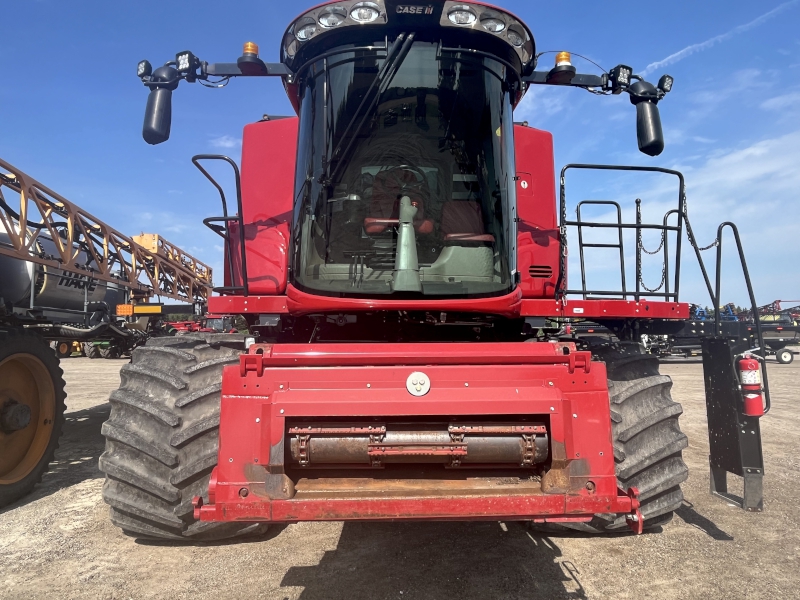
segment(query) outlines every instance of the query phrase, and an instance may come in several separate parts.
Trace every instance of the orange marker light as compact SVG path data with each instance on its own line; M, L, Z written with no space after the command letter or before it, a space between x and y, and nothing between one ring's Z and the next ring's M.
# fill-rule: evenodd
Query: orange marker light
M253 42L245 42L243 52L245 54L253 54L258 55L259 51L258 45Z
M569 52L558 52L555 59L555 66L570 65L571 67L571 56Z
M119 316L132 316L134 307L130 304L118 304L116 307L116 314Z

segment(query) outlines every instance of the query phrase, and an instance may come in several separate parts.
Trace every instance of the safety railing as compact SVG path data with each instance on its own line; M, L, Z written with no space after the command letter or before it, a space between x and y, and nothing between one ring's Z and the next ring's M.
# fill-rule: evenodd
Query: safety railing
M660 298L666 301L677 302L679 298L681 243L685 211L685 188L683 175L677 171L655 167L578 164L569 164L562 169L560 177L560 225L561 251L559 275L556 295L562 298L571 295L581 295L585 300L591 296L632 298L638 301L643 297ZM616 202L605 200L584 200L578 203L576 211L577 220L569 220L567 216L566 193L566 174L569 169L628 171L662 173L675 176L679 179L678 207L667 212L661 224L642 223L641 200L636 199L636 218L634 223L623 223L621 206ZM585 250L588 248L619 249L621 289L588 289ZM581 289L569 289L566 284L568 237L569 227L577 228L581 281ZM649 288L644 284L642 274L642 253L656 255L663 250L661 282L656 288ZM624 230L634 230L636 242L636 284L634 290L629 289L626 282L625 253L625 242L623 234ZM612 206L616 213L616 222L587 221L582 218L581 209L587 206ZM613 230L617 232L617 243L602 243L586 242L584 237L586 229ZM661 242L658 248L651 252L645 249L642 242L642 234L644 230L661 231ZM670 232L676 233L676 243L674 265L674 277L671 286L670 279L669 237ZM677 215L677 225L670 225L668 221L672 215Z
M721 296L723 233L727 227L733 234L753 314L759 313L739 233L735 224L725 221L718 227L716 240L704 248L698 245L687 213L684 177L679 171L655 167L571 164L562 169L560 179L560 222L561 254L556 299L579 294L586 300L589 296L619 296L626 300L629 296L638 301L643 297L658 298L675 302L679 302L682 233L685 225L688 240L694 250L714 311L715 336L722 336L722 321L727 320L722 313ZM621 206L617 202L602 200L585 200L578 203L576 210L577 220L567 219L566 188L566 172L571 169L627 171L662 173L675 176L679 181L678 207L667 212L660 224L647 224L642 222L641 199L635 200L636 214L634 223L623 223ZM596 290L587 288L585 248L618 249L620 254L621 290ZM568 248L568 231L571 226L577 228L581 275L581 289L569 289L566 283ZM627 289L625 273L625 249L623 232L626 228L635 230L636 246L636 286L634 291ZM644 285L642 277L642 253L652 255L662 253L662 278L659 286L652 290ZM765 358L766 354L761 322L754 318L757 348L750 348L749 353L762 350L756 357L762 364L763 382L766 414L771 406ZM582 206L611 206L615 209L616 222L584 221L581 214ZM617 243L586 243L584 236L586 229L617 230ZM650 252L642 245L642 233L646 230L661 231L661 241L658 248ZM716 246L715 281L713 287L701 253ZM670 259L669 242L670 232L676 232L674 275L670 286ZM677 217L676 225L668 224L673 215Z
M228 265L228 270L232 286L215 287L213 291L223 294L232 294L241 293L245 296L249 296L249 289L247 277L247 264L241 190L240 171L235 161L227 156L221 155L201 154L192 157L192 162L196 167L212 184L217 190L220 195L223 211L223 215L218 217L209 217L203 220L204 224L225 240L225 252ZM203 160L217 160L225 162L230 165L234 173L237 204L237 214L229 216L226 198L223 188L205 168L199 163ZM233 248L230 227L231 222L237 222L241 265L240 286L234 282L235 272L232 252Z

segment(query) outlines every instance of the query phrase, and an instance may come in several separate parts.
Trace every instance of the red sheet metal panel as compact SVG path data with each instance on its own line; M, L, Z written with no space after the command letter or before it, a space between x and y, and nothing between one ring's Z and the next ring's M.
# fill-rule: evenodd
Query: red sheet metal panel
M249 291L255 294L281 294L286 290L287 279L297 140L298 118L287 118L248 124L244 129L242 148L241 185ZM234 281L240 281L241 266L238 223L231 223L231 246L229 250L234 258ZM230 285L230 274L226 272L226 285Z
M319 312L349 312L384 310L419 311L430 310L434 311L471 312L515 317L519 316L521 297L521 292L518 288L509 294L497 297L469 299L450 299L434 297L424 300L394 300L375 298L368 299L358 298L341 298L308 294L290 285L287 290L289 312L296 314Z
M521 316L536 316L595 319L612 318L663 319L685 320L689 318L689 303L683 303L641 300L642 301L616 299L598 300L576 300L558 301L551 299L523 299L522 304Z
M202 520L251 520L289 522L302 520L381 519L519 519L586 520L596 512L630 513L636 509L636 499L617 493L605 368L602 363L590 363L590 355L550 343L495 344L492 352L486 352L483 344L383 344L384 353L376 355L371 344L253 347L238 365L224 369L221 412L219 462L211 482L208 504L196 503L196 513ZM469 479L454 481L433 469L422 482L400 481L387 493L374 492L384 484L365 485L363 491L344 480L331 479L329 487L320 491L318 474L314 476L318 488L309 492L302 480L292 481L284 474L286 424L293 419L393 419L422 416L448 419L468 418L537 419L548 422L551 463L539 481L506 491L469 490ZM407 379L413 371L424 371L432 384L429 393L418 397L408 392ZM355 366L372 355L377 357L374 366ZM581 357L573 364L562 360L567 356ZM369 483L369 470L357 473ZM450 346L452 353L442 354L440 346Z
M249 313L258 314L279 314L288 313L287 302L287 298L285 295L277 296L272 296L252 295L247 297L241 296L212 296L208 301L208 308L209 312L222 314L245 314Z
M554 297L558 275L560 246L556 209L555 174L552 133L520 125L515 125L515 155L517 174L517 209L519 218L518 229L518 269L520 273L520 286L524 298L541 298Z
M689 318L689 304L644 300L640 301L612 299L604 300L568 300L564 302L551 299L521 299L519 290L505 297L470 300L454 300L394 301L371 299L330 298L303 293L288 285L288 296L216 296L209 299L209 311L224 314L277 314L284 313L301 314L311 312L351 312L382 310L424 310L478 312L511 316L536 316L543 317L601 319L618 318L667 319L685 320Z

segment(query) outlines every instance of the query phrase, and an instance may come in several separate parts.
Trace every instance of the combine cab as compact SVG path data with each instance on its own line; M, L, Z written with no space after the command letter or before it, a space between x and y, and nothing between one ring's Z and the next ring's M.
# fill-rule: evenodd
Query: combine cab
M689 318L689 305L678 301L681 245L685 228L700 258L686 218L683 176L660 168L571 165L562 170L557 201L551 134L513 122L513 110L531 85L576 86L604 94L627 93L636 108L639 149L653 157L664 148L657 106L673 85L666 75L654 87L622 64L601 77L577 73L567 53L558 53L553 69L537 70L534 40L529 28L508 12L479 3L443 2L417 9L391 0L345 1L315 7L290 24L281 43L280 63L264 63L251 42L236 63L209 64L184 51L158 70L142 60L137 73L150 91L142 135L152 145L169 138L172 93L182 81L218 81L240 76L280 77L298 115L264 120L244 127L241 175L231 158L203 155L193 161L210 178L202 163L215 158L231 164L237 179L236 214L222 193L222 215L204 220L225 242L226 283L209 302L211 312L244 316L250 336L192 334L149 342L122 370L122 386L111 395L112 414L104 429L108 444L99 464L107 477L103 492L115 524L134 535L207 540L257 531L266 524L310 520L526 519L592 532L647 529L665 524L680 505L687 469L680 455L688 440L677 424L682 408L670 397L671 381L637 342L642 334L667 335ZM714 492L724 496L727 472L745 477L744 509L761 510L762 465L758 418L770 406L758 377L766 370L717 332L704 346ZM658 172L677 181L676 205L660 223L601 222L567 220L566 176L578 169ZM655 230L664 234L664 280L659 291L626 287L624 263L621 289L591 290L586 286L583 232L597 228L618 231L620 260L624 261L623 230ZM578 230L583 286L572 289L567 280L567 232ZM560 337L560 321L587 318L616 336ZM714 306L720 294L706 278Z

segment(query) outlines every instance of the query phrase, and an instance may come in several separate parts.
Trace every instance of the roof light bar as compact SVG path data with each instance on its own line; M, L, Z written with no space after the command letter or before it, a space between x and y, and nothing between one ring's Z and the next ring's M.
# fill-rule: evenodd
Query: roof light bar
M290 25L285 34L282 49L282 60L290 65L304 44L319 36L344 27L360 27L374 25L391 25L396 12L403 18L420 18L419 25L423 28L429 28L437 22L426 20L428 15L436 15L440 27L468 29L495 36L510 46L518 56L525 71L531 67L534 59L534 44L532 34L525 24L511 14L499 9L483 4L453 0L445 0L440 9L434 6L392 4L392 14L388 14L385 0L335 0L304 13Z
M526 26L518 19L506 12L480 4L476 4L447 0L444 5L440 25L444 27L451 27L468 28L493 34L512 46L518 55L524 67L530 66L534 57L534 48L532 35Z
M282 47L283 60L292 61L303 44L316 37L326 32L343 27L351 26L383 25L387 23L387 18L384 0L365 1L361 0L343 0L339 2L332 2L308 11L295 20L286 31Z

